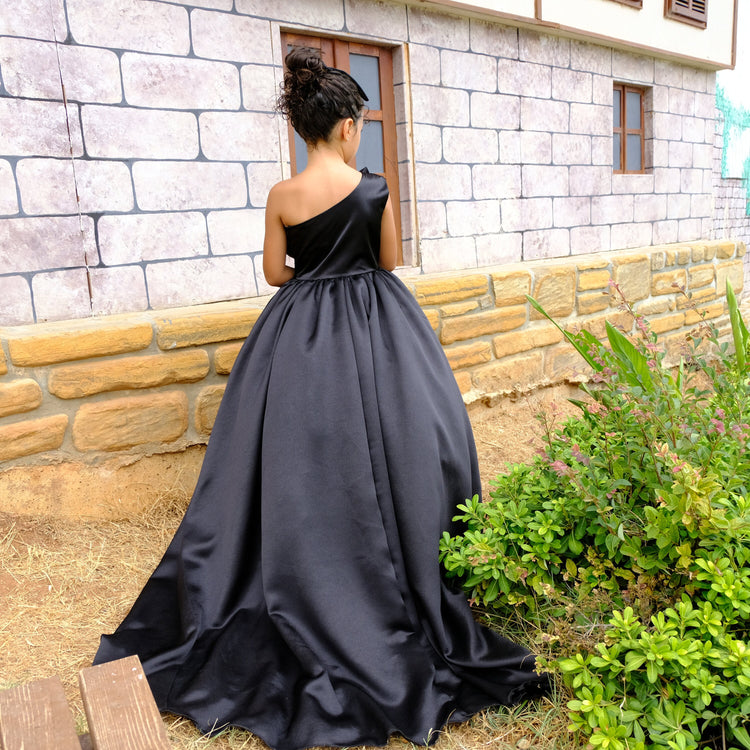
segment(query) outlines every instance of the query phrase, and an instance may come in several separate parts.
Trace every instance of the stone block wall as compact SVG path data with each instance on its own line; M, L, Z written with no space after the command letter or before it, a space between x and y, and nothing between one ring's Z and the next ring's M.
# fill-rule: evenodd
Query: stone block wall
M265 195L272 184L290 172L286 126L271 110L281 71L280 28L386 44L393 48L403 236L407 263L403 276L710 238L711 222L715 74L695 67L517 27L392 0L197 0L193 2L132 0L16 0L12 12L0 13L0 305L0 324L11 325L152 310L268 294L260 266ZM648 174L612 175L612 83L630 83L646 87Z
M35 496L50 504L77 495L81 477L89 477L89 493L119 493L118 482L96 482L97 476L116 467L136 467L150 457L184 452L207 443L226 381L242 342L261 313L263 300L220 303L159 313L150 312L0 329L0 509L24 510L21 499L43 486ZM587 328L603 338L605 319L631 332L633 325L608 289L611 278L673 351L701 317L724 325L726 280L738 293L742 290L744 244L728 241L706 241L492 267L479 270L426 275L406 282L425 312L443 346L467 403L585 377L581 361L554 326L530 308L525 295L532 294L562 326ZM71 465L76 467L75 480L61 481L58 474ZM154 492L151 485L139 489L137 501L143 503ZM77 499L84 513L93 511L89 494Z

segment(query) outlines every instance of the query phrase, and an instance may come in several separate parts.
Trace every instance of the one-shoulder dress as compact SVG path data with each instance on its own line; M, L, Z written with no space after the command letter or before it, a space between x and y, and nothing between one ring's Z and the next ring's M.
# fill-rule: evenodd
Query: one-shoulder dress
M381 219L389 192L383 177L366 171L350 195L315 217L286 229L288 253L295 260L295 275L270 300L242 348L231 372L191 503L164 556L116 633L102 637L95 664L138 653L160 710L188 717L206 734L230 725L246 728L277 750L293 750L313 746L379 745L397 732L416 744L430 743L444 723L463 720L487 706L514 703L544 693L548 679L535 673L533 656L525 649L476 623L464 595L443 579L437 551L441 532L452 529L456 505L481 490L471 425L449 364L425 315L402 281L378 265Z

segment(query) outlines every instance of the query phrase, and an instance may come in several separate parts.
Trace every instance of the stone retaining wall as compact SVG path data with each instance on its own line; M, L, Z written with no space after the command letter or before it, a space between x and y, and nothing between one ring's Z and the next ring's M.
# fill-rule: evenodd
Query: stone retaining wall
M82 513L114 515L153 500L181 472L179 460L169 470L150 462L154 478L123 500L116 482L103 483L100 477L116 468L136 472L141 460L188 451L192 467L187 492L201 457L189 448L206 444L229 373L242 342L263 310L264 298L187 308L0 329L0 510ZM557 321L572 327L584 326L603 337L605 319L631 331L632 322L609 291L611 278L670 347L704 317L724 324L726 279L738 293L742 290L744 243L732 241L705 241L484 268L471 272L436 274L404 279L426 314L443 345L466 403L584 377L579 359L557 329L529 306L525 295L532 294ZM117 494L117 503L107 503L106 494ZM71 466L79 469L74 481Z

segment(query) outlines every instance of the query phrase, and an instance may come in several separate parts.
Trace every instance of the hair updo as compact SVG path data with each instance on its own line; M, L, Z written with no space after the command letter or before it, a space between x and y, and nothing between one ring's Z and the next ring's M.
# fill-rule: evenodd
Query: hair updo
M345 72L325 66L317 49L295 47L285 57L286 71L277 104L278 110L291 121L293 127L306 143L311 144L328 139L335 125L343 119L350 118L357 121L362 114L366 97L356 81Z

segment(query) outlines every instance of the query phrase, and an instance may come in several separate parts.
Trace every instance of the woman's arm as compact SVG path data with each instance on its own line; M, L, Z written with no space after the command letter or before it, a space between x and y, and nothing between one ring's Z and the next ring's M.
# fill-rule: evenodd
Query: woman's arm
M263 248L263 271L267 283L272 286L281 286L294 277L294 269L286 264L286 236L280 214L280 207L281 199L277 184L269 193L267 201L265 217L265 234Z
M389 195L381 220L381 233L379 259L380 266L386 270L391 271L396 267L397 259L397 240L392 205L390 196Z

